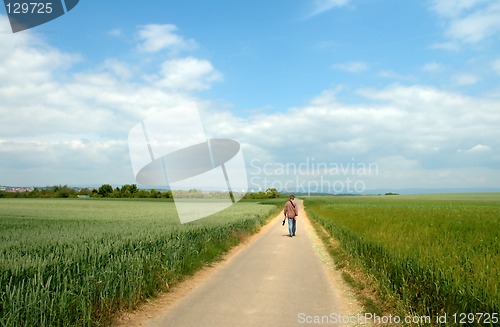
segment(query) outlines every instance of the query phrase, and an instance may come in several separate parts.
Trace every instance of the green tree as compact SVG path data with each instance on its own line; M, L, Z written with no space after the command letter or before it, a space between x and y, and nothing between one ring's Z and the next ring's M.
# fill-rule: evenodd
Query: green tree
M126 198L130 198L136 196L138 189L136 184L126 184L124 185L123 185L119 193L119 197Z
M65 198L74 197L76 192L71 188L70 188L66 185L60 188L59 188L57 192L55 192L54 196L60 198Z
M130 191L132 195L136 193L137 191L138 193L138 188L136 184L131 184L129 187Z
M160 192L155 189L151 189L150 192L150 197L153 198L160 198L161 196L161 192Z
M92 193L90 189L88 188L83 188L79 190L78 195L91 195Z
M107 197L109 195L113 192L113 187L111 185L107 184L104 184L100 186L97 192L99 195L103 197Z
M161 195L162 198L172 198L173 196L172 191L164 191L166 192L162 192Z
M266 195L270 198L279 198L281 196L279 192L275 189L277 188L268 188L265 193L266 193Z

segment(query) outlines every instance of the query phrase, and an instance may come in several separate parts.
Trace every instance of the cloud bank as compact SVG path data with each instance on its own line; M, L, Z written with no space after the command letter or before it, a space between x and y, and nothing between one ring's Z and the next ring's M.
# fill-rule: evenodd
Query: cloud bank
M198 92L209 89L224 78L209 59L196 57L192 45L197 43L183 37L173 25L138 26L136 42L130 51L139 50L144 56L164 51L163 59L152 67L111 58L85 70L74 69L83 55L63 51L48 44L31 32L13 35L1 33L0 69L0 184L41 186L57 184L85 185L106 183L121 184L134 182L128 151L127 136L130 129L145 118L188 102L197 101L208 136L235 139L242 143L253 187L263 186L265 176L270 181L318 181L319 175L314 173L314 165L341 166L376 163L378 171L360 176L356 173L334 174L330 171L324 176L329 182L342 181L349 177L362 181L367 189L393 188L494 187L500 186L500 100L466 96L426 85L393 85L376 88L358 88L355 92L358 96L358 102L344 103L337 99L343 88L332 87L320 92L305 104L291 108L284 112L263 113L246 117L237 117L232 111L219 109L215 103L201 98ZM280 164L296 167L304 163L313 170L309 173L293 171L268 173L262 167L275 167ZM349 71L356 72L366 69L365 63L338 64ZM443 68L439 63L431 62L421 68L429 73ZM457 76L457 83L473 84L474 76ZM446 9L456 17L461 17L462 9ZM0 26L8 24L6 17L0 17ZM182 121L181 117L173 115L170 119ZM498 63L494 60L492 67L497 70ZM184 126L178 126L181 134Z
M488 39L496 37L500 34L500 4L498 1L482 0L434 0L431 4L431 8L440 18L445 30L445 34L449 42L440 45L441 47L453 49L462 44L473 45Z

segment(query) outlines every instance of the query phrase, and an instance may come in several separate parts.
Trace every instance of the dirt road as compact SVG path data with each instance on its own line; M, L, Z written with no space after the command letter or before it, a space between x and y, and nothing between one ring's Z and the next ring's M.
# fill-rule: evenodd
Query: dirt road
M139 319L133 317L123 321L121 326L146 326L150 327L169 326L178 327L211 326L215 327L226 326L277 326L324 325L335 326L337 318L357 315L360 309L333 268L329 258L311 227L300 200L296 237L289 238L286 225L281 225L282 218L281 213L247 245L229 258L211 273L177 299L163 308L156 307L153 311L139 314L143 317Z

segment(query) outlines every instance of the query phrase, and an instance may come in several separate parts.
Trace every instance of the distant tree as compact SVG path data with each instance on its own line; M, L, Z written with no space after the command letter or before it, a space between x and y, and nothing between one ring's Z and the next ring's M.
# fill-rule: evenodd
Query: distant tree
M54 193L54 197L63 198L75 197L76 192L75 191L75 190L65 185L66 186L60 187L59 187L57 191Z
M138 191L137 185L135 184L126 184L122 186L121 190L119 190L117 197L126 198L128 198L135 197Z
M281 196L279 192L275 189L277 188L268 188L265 193L267 194L269 198L279 198Z
M282 197L284 196L280 193L274 188L269 188L265 192L259 191L261 192L254 192L248 193L242 198L247 199L259 199L278 198Z
M138 188L136 184L132 184L130 185L129 186L129 187L131 194L136 194L134 193L138 192Z
M150 197L153 198L161 198L161 192L160 192L155 189L151 189L150 192Z
M29 193L28 197L32 198L36 198L40 197L40 189L36 188L34 189L30 192Z
M162 192L161 195L162 198L172 198L173 196L172 191L164 191L166 192Z
M100 196L105 197L106 197L112 193L113 193L113 189L111 185L108 184L104 184L100 186L97 192Z
M139 190L135 192L133 196L136 198L149 198L151 197L151 193L149 191L143 190Z
M78 195L91 195L92 193L92 191L88 188L82 188L82 190L81 188L77 194Z

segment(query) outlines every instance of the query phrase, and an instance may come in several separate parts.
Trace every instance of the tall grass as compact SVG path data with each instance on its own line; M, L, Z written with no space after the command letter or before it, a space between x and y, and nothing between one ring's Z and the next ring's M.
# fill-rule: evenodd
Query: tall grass
M109 324L111 317L117 310L133 308L143 300L167 289L184 276L192 273L208 262L216 259L231 246L237 243L242 234L254 232L276 207L252 203L240 203L220 213L203 220L183 225L178 223L173 203L144 201L1 199L0 204L0 326L96 326Z
M500 313L500 198L497 194L497 200L464 200L453 200L452 196L442 197L440 201L422 197L340 197L308 198L305 202L306 208L311 217L319 222L334 237L339 240L343 248L361 263L372 274L379 280L380 286L384 292L396 295L411 313L430 316L459 313Z

